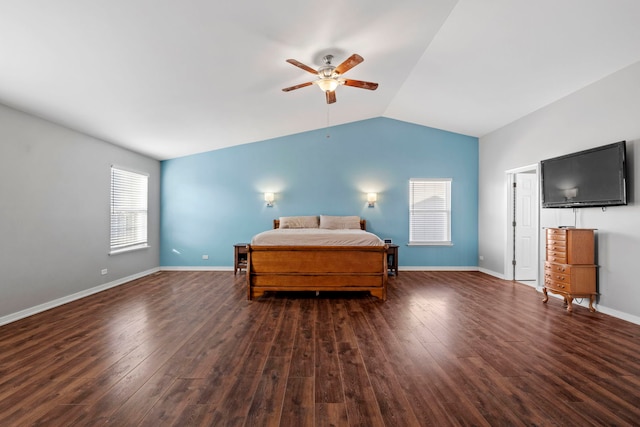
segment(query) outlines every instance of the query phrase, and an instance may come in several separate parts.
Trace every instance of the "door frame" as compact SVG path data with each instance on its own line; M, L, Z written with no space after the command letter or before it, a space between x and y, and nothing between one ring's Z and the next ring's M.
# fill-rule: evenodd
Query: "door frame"
M534 173L539 184L540 169L538 163L534 164L512 169L505 171L507 214L505 223L506 231L505 235L506 237L504 248L505 259L504 264L505 280L513 280L515 269L512 263L514 255L514 236L512 223L514 214L514 208L513 185L515 181L515 175L521 173ZM535 227L537 231L535 234L535 242L537 261L536 277L534 283L525 283L537 288L540 277L540 252L539 248L540 236L540 231L539 227L540 221L540 204L538 204L534 217ZM540 190L538 184L538 194Z

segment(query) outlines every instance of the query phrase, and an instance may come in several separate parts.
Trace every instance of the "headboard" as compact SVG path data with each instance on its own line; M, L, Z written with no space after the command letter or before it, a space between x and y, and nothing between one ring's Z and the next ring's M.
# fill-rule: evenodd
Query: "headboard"
M362 219L360 219L360 229L366 231L366 220ZM273 229L277 229L279 228L280 220L278 219L274 219L273 222Z

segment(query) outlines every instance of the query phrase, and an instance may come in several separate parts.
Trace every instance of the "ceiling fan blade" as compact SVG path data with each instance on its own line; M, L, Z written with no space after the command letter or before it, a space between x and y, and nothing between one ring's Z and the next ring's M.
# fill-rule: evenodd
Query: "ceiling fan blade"
M378 86L378 83L369 82L357 80L353 80L345 79L343 84L347 86L349 86L361 88L371 90L376 90Z
M281 89L286 92L290 91L304 87L309 86L313 84L313 82L308 82L304 83Z
M317 70L315 70L312 68L294 59L288 59L285 61L308 72L312 74L316 75L318 74Z
M343 62L335 68L335 72L339 74L343 74L352 68L365 60L358 54L353 54Z
M336 96L335 91L327 91L326 94L326 98L327 104L335 103L336 101Z

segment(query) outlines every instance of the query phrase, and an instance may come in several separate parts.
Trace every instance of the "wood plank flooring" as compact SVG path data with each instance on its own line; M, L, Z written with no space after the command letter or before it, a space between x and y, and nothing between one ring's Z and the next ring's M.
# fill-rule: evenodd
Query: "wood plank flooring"
M542 305L542 295L525 285L499 280L478 272L404 272L391 279L386 303L359 293L275 293L249 303L245 298L244 275L235 276L230 272L161 272L5 326L0 327L0 426L157 426L162 425L193 426L537 426L640 425L640 326L577 306L570 315L555 298Z

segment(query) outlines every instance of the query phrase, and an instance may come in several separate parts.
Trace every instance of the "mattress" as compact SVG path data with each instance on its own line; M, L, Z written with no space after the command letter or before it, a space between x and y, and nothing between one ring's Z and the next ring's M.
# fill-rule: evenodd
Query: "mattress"
M256 235L252 238L251 245L260 246L384 246L384 241L374 234L363 230L347 229L340 229L336 230L330 229L305 228L303 229L277 229L265 231Z

